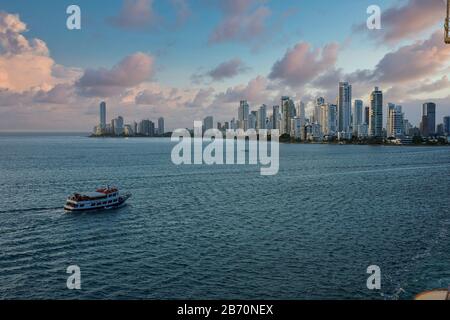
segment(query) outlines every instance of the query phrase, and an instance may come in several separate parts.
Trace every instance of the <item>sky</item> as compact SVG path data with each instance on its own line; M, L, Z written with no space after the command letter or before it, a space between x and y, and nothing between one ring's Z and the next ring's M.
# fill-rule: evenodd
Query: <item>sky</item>
M108 107L108 119L122 115L126 122L165 117L167 129L192 127L193 121L212 115L216 121L228 121L237 116L238 101L246 99L255 110L263 103L269 106L278 104L282 95L287 95L310 106L317 97L322 96L332 104L337 96L339 81L349 81L353 86L353 99L362 99L367 106L370 93L376 85L383 90L385 101L402 105L406 116L414 125L419 125L422 103L432 101L438 104L437 123L442 122L442 117L450 114L450 45L445 45L443 39L443 24L445 16L445 0L282 0L109 0L73 0L7 1L0 2L0 131L90 131L98 122L99 103L106 100ZM74 3L81 8L81 30L68 30L66 8ZM369 30L366 25L369 5L378 5L381 9L381 30Z

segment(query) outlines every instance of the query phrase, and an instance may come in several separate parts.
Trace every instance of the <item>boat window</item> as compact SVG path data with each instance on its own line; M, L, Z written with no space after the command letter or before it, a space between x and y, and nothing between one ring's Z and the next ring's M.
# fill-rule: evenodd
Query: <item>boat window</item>
M84 204L80 204L80 208L85 206L84 205Z
M107 204L106 200L104 203L103 201L103 204Z
M109 203L109 204L113 202L111 200L107 202Z

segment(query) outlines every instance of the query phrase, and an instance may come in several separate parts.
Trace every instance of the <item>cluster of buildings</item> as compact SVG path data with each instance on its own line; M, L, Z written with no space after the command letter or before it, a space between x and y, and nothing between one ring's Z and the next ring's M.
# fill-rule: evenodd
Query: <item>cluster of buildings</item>
M133 123L129 124L125 124L123 117L119 116L116 118L112 119L110 123L107 123L106 118L106 113L107 107L105 102L100 102L100 123L94 128L93 133L94 136L119 136L132 137L136 136L149 137L162 136L165 134L164 119L159 117L157 125L150 120L146 119L139 122L134 121Z
M316 99L312 111L307 115L305 109L305 104L301 101L296 104L290 97L282 97L279 105L272 106L271 110L264 104L254 111L250 111L250 107L247 101L240 101L237 117L228 122L218 123L216 128L222 131L229 129L257 130L264 129L278 129L281 135L296 140L317 142L328 141L357 140L388 141L394 143L412 143L414 137L422 137L426 139L434 139L440 136L445 137L450 136L450 117L445 117L443 123L436 126L436 104L430 102L423 105L423 114L420 128L415 127L406 119L401 106L391 103L387 103L387 117L386 126L384 126L384 115L383 92L376 86L371 93L369 99L369 105L364 106L363 100L352 100L352 86L347 82L339 82L338 97L334 103L328 103L322 96ZM215 128L213 117L209 116L204 119L203 124L205 130Z

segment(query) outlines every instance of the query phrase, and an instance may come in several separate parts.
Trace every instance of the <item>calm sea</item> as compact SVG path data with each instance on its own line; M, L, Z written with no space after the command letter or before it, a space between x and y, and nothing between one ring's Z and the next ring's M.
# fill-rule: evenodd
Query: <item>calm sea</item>
M445 147L389 147L310 145L282 145L280 171L276 176L262 177L258 166L173 166L170 155L173 144L168 139L91 139L78 135L32 135L2 134L0 138L0 298L5 299L142 299L219 299L410 299L417 293L427 289L447 287L450 283L450 149ZM76 191L90 191L108 183L134 193L127 207L114 211L99 213L65 214L62 208L67 195ZM82 291L71 291L66 288L66 267L77 264L81 269ZM382 290L377 292L369 291L366 286L368 265L379 265L382 273Z

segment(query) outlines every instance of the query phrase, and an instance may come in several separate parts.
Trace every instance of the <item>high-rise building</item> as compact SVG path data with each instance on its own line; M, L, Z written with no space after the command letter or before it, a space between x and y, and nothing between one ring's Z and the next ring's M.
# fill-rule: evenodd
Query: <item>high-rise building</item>
M305 108L305 104L301 101L300 101L297 106L296 114L300 119L303 124L304 126L305 124L306 117Z
M272 129L276 129L281 130L280 121L281 123L280 108L277 104L276 106L273 106L272 121Z
M402 108L401 106L390 103L388 104L387 127L387 136L389 137L393 137L395 138L403 136L405 132L404 127L404 115L402 112Z
M369 126L370 120L370 107L368 106L366 106L364 112L364 123L368 126Z
M163 117L160 117L158 120L158 134L160 135L164 135L165 133L165 121Z
M112 120L112 122L113 134L118 135L122 135L124 132L124 121L123 117L120 116Z
M251 111L248 117L248 129L256 129L257 123L257 112L255 111Z
M357 133L357 130L358 126L363 124L363 101L361 100L356 100L354 101L353 110L353 132Z
M290 134L291 132L291 119L292 119L296 116L295 105L291 99L289 97L283 96L281 100L281 124L280 133L281 135L286 134Z
M443 118L444 132L444 134L449 135L450 135L450 116L447 116Z
M341 132L346 132L346 133L350 132L351 122L351 112L352 90L352 86L347 82L340 82L339 85L338 108L338 130Z
M259 109L257 113L257 126L256 126L258 130L265 129L266 129L267 108L267 106L263 104Z
M249 105L247 101L246 100L242 100L241 102L240 100L240 105L238 111L238 117L239 125L239 129L247 130L248 128L249 109Z
M436 104L431 102L423 104L423 110L422 117L421 130L422 134L424 137L428 137L434 135L436 132Z
M214 128L214 120L212 116L207 116L209 117L204 118L203 123L203 130L206 131Z
M101 102L100 105L100 128L103 132L106 128L106 102Z
M374 90L370 96L370 109L369 132L369 136L376 138L383 138L383 94L381 90L376 86Z

